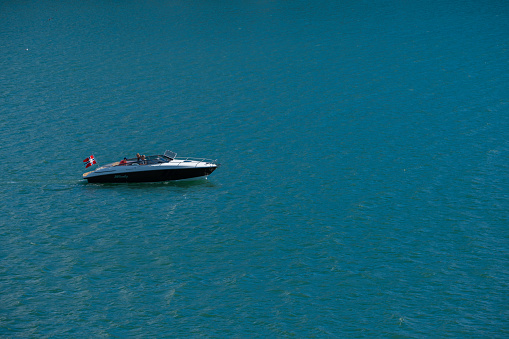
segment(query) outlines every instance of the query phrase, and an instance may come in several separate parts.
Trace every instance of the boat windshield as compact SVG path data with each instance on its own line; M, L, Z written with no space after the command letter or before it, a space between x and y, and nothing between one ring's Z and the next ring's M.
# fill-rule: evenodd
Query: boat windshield
M155 155L153 156L147 156L145 162L146 160L146 164L152 164L165 163L169 162L169 159L167 157L160 155Z

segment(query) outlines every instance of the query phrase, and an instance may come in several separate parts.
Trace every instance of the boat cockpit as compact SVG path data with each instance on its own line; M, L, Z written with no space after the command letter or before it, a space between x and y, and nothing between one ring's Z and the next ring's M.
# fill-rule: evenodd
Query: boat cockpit
M152 165L156 164L167 163L173 160L173 159L164 155L154 155L152 156L146 156L145 159L140 159L136 158L128 159L121 161L117 164L115 165L119 166L140 165Z

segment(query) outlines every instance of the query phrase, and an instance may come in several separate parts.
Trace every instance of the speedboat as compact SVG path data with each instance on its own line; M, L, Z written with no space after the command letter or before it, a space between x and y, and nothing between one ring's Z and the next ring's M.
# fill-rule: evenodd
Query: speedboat
M219 166L215 160L196 158L177 158L175 152L167 151L162 155L155 155L139 158L127 159L102 166L92 171L83 174L83 178L90 183L115 183L138 182L154 182L180 180L204 177L209 175Z

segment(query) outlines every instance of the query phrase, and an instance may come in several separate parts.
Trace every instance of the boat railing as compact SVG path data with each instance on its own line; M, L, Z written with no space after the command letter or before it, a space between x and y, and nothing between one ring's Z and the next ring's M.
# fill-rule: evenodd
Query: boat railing
M181 163L190 162L196 161L197 162L195 166L196 167L197 167L199 163L205 163L218 166L217 161L217 159L213 160L213 159L202 158L188 157L180 157L173 159L179 161L178 167Z

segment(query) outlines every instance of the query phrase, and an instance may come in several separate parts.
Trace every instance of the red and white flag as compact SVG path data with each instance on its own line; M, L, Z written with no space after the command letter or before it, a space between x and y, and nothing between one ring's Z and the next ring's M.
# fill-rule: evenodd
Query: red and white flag
M86 162L86 168L87 168L97 163L96 162L96 161L93 155L91 155L91 156L83 160L83 162Z

